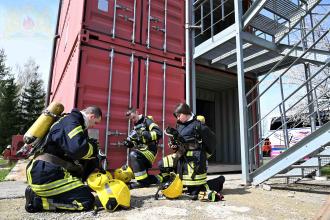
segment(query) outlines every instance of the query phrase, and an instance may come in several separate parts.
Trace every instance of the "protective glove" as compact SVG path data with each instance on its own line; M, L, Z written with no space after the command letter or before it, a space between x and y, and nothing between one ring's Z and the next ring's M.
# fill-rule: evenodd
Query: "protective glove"
M136 144L135 142L129 140L125 140L123 143L125 147L129 148L133 148Z
M99 149L100 147L99 143L97 139L90 138L88 141L90 145L91 144L93 147L93 153L91 157L93 158L97 157L99 153Z

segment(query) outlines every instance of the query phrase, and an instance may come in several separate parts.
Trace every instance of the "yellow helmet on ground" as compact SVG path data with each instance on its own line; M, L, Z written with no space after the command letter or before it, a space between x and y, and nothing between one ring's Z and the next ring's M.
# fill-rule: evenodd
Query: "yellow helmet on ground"
M172 173L170 173L170 177L168 181L162 184L161 189L162 192L165 197L171 199L177 198L182 195L183 188L183 184L181 179L180 179L178 174Z
M103 185L113 179L113 178L110 172L108 171L107 170L105 174L98 171L99 172L94 172L90 174L87 180L87 183L89 187L95 191L96 191L102 188Z
M109 179L109 176L107 174L103 174L99 172L90 175L87 180L88 185L94 190L95 190L101 203L104 208L111 211L115 211L118 207L127 208L131 207L130 206L130 193L129 189L125 183L119 180L115 179Z
M125 165L120 168L116 169L114 172L114 178L122 181L126 183L130 182L133 178L134 180L134 174L132 170L129 166Z

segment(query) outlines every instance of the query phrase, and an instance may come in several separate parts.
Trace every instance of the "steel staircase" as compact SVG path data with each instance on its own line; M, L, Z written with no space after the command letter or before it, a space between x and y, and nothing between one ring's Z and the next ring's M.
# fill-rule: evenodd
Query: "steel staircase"
M291 165L290 170L276 175L271 178L286 178L286 182L289 183L291 179L294 179L294 183L302 179L303 178L313 174L318 171L319 171L320 167L322 167L330 164L330 149L329 147L325 147L320 153L316 153L308 158L307 160L302 163Z
M321 0L312 0L304 1L305 3L299 6L291 1L287 0L256 0L243 17L244 28L243 37L244 59L245 73L252 73L260 75L266 72L278 61L286 55L287 44L283 40L299 23ZM235 25L232 25L224 30L212 36L207 40L195 47L194 59L198 63L210 62L215 67L229 71L236 72L236 60L235 31ZM278 68L284 67L290 64L298 56L293 52ZM198 21L195 25L204 25L203 30L211 28L204 22ZM317 50L311 50L311 53L321 56ZM311 62L306 58L302 58L299 62ZM195 35L200 36L201 32L197 30ZM263 14L271 13L275 18ZM302 50L301 47L296 47L297 51ZM196 5L197 10L202 6ZM229 9L232 6L228 5Z
M286 151L251 173L252 183L255 185L259 184L272 177L279 177L283 178L296 177L301 177L305 175L301 172L303 168L319 167L317 158L312 158L308 160L304 163L300 165L293 165L297 162L307 156L312 154L319 155L316 151L323 147L328 145L330 142L329 135L330 137L330 121L328 123L293 146L287 149ZM292 169L284 174L275 175L288 168ZM330 151L329 148L322 153L319 153L322 155L329 155ZM325 163L320 165L326 165ZM315 160L317 163L316 165Z
M297 180L317 172L321 167L330 163L330 149L326 146L330 146L330 122L324 124L320 123L316 129L315 121L319 120L319 112L330 110L329 100L325 106L320 104L320 100L325 94L320 92L319 87L328 84L330 74L322 74L330 67L330 53L329 48L323 48L319 46L329 35L329 18L330 12L329 8L313 23L311 17L319 12L318 7L322 1L318 0L255 0L242 17L242 24L243 30L240 34L242 39L244 75L258 78L258 83L246 92L246 110L251 113L260 106L262 97L273 88L278 86L280 93L280 100L273 100L275 107L263 115L257 109L257 120L253 122L251 118L244 119L249 122L247 130L248 142L248 149L249 177L252 184L259 184L271 178L284 178L288 180L293 177ZM195 48L193 55L195 62L215 68L232 72L237 72L237 65L238 61L236 55L236 25L223 22L225 18L229 18L232 13L240 13L234 10L232 1L222 0L220 5L216 5L213 0L194 1L195 22L192 26L200 28L194 30ZM264 165L260 164L262 140L262 123L277 110L281 116L283 134L285 139L286 150L282 153ZM300 111L308 113L308 117L311 124L311 134L292 146L289 143L288 131L287 127L290 122L287 118L296 107L307 101L307 105ZM305 74L304 78L298 86L289 89L289 94L285 94L285 86L283 81L290 71L297 65L304 66ZM221 20L215 20L212 16L212 11L224 6L228 15L220 15ZM304 23L309 19L312 24L308 29ZM219 32L217 26L227 26ZM267 85L261 89L261 85L269 80ZM211 16L208 22L204 19ZM206 14L205 9L210 10Z

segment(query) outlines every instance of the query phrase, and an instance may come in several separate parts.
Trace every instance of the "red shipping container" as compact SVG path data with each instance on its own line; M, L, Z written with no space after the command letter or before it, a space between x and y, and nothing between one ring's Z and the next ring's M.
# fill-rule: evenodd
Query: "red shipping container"
M130 48L139 45L141 51L146 50L151 53L166 57L178 56L180 58L185 55L184 32L184 1L166 0L159 0L155 1L147 0L101 0L75 1L63 0L60 13L57 36L55 58L59 55L67 61L82 29L93 31L101 35L108 36L107 42ZM65 67L56 65L61 69Z
M129 127L129 123L124 115L129 105L137 107L140 113L145 113L153 116L155 121L162 129L169 125L174 126L175 122L172 112L177 103L184 100L184 70L180 67L181 63L173 60L168 61L163 58L122 47L95 40L91 40L88 42L83 42L83 46L77 43L69 60L64 71L54 72L54 78L61 78L52 84L52 93L49 101L58 101L64 104L65 111L69 111L74 107L83 108L90 105L97 105L101 107L104 115L102 122L98 127L90 130L90 135L99 139L101 146L106 148L108 159L110 169L114 169L126 163L127 153L127 149L122 145L122 141L126 138ZM162 149L159 150L157 161L163 156ZM165 143L164 154L170 153L166 143Z
M185 18L185 1L181 0L144 0L143 6L142 27L142 44L146 45L147 48L153 48L176 54L183 55L185 54L185 30L184 26Z
M84 22L84 28L97 31L106 35L109 35L113 38L117 38L126 40L132 43L140 43L141 19L141 14L142 0L115 0L111 1L107 0L88 0L86 2Z

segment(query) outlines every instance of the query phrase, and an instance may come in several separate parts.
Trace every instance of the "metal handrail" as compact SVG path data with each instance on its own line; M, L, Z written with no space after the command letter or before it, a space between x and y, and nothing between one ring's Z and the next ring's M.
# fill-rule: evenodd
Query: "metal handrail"
M327 15L322 18L304 37L304 38L299 40L292 48L293 49L290 49L289 53L286 54L286 56L284 56L282 60L281 60L271 69L265 74L263 78L250 89L246 94L247 98L265 79L266 78L283 62L283 60L287 58L294 50L295 49L301 44L303 39L305 39L327 18L330 14L330 12L328 12Z
M328 31L321 35L321 36L318 40L314 42L312 46L311 46L306 50L297 58L292 62L288 68L277 78L273 81L269 87L268 87L260 94L248 104L247 103L247 107L249 107L259 98L273 86L280 78L280 77L284 76L286 72L298 62L303 56L319 42L325 36L330 32L330 28ZM272 71L289 56L297 46L298 45L301 43L301 39L292 49L290 49L289 53L288 53L269 71ZM253 88L246 94L247 98L251 93ZM270 72L260 81L262 81L272 72ZM307 36L306 34L305 38ZM330 15L330 12L329 13Z
M315 90L316 90L316 88L326 81L330 76L327 76L327 77L314 87L312 91L311 89L306 95L301 97L297 102L287 109L288 112L290 110L311 92ZM282 130L283 126L288 124L289 123L293 121L293 120L290 119L284 123L278 128L274 131L266 136L265 138L268 138L275 133L280 130ZM314 104L318 101L316 98L315 100L307 105L301 110L303 110L307 109L310 105ZM249 150L251 151L255 149L257 147L263 142L261 141L259 142L251 148ZM313 112L309 115L306 117L308 117L313 114L317 112L317 110L319 110L322 108L319 108ZM280 103L279 105L275 106L275 108L269 112L275 111L274 110L277 108L282 104ZM322 96L328 92L326 90L325 92L320 95ZM260 122L262 121L261 119Z

